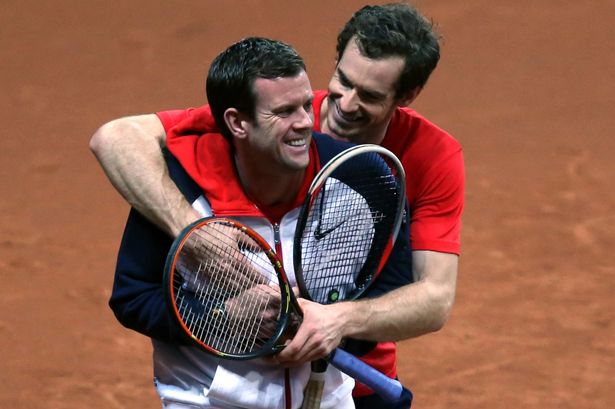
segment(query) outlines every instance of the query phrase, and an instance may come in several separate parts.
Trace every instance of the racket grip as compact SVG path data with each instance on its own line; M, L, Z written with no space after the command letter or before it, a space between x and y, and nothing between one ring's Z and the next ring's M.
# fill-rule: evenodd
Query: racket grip
M343 372L371 388L385 400L392 402L400 398L403 388L401 384L398 380L390 378L344 350L338 348L331 353L328 359L331 364Z

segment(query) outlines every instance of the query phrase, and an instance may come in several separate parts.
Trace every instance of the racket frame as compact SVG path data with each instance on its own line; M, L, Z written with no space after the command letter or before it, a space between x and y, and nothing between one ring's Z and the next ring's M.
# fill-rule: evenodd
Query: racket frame
M282 350L284 346L278 344L288 325L292 311L296 309L298 304L294 301L288 278L279 259L267 241L255 231L237 220L227 217L216 217L212 216L199 219L184 228L174 241L169 251L165 264L163 281L165 288L166 303L171 313L185 333L191 340L215 356L227 359L240 360L247 360L274 354ZM209 223L221 224L236 228L254 240L263 251L267 257L275 271L279 281L280 295L281 299L280 308L280 316L273 335L258 349L249 353L238 354L226 352L211 346L204 342L190 330L178 308L176 288L174 281L177 263L187 240L191 237L194 231Z
M327 178L342 164L361 154L368 153L375 153L379 155L389 168L393 171L393 176L398 180L398 192L395 219L393 223L393 227L385 253L380 259L376 271L367 273L365 265L357 275L370 274L368 280L346 300L356 299L368 288L379 275L386 263L399 233L405 213L404 209L406 197L405 171L398 157L389 150L379 145L373 144L363 144L351 147L337 154L322 167L310 185L308 192L299 214L294 238L293 257L295 277L302 297L313 301L305 282L302 265L301 240L311 209L321 189L325 186Z

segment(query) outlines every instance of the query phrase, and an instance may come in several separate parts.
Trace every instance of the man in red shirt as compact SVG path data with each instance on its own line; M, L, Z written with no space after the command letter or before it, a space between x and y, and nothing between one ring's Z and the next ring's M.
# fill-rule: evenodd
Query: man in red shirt
M410 234L414 282L376 298L325 306L305 305L306 318L293 340L277 357L282 363L306 362L325 355L347 337L379 342L378 347L361 352L363 359L391 377L397 376L394 342L439 330L446 322L454 301L460 249L460 234L465 176L462 149L455 139L407 106L419 95L439 59L439 45L430 23L413 8L405 4L392 4L381 6L366 6L353 15L338 37L336 69L326 91L316 91L314 101L315 129L355 143L376 143L390 149L401 159L407 174L407 192L410 211ZM165 143L166 131L191 114L211 118L211 125L199 130L203 134L216 129L209 108L205 107L123 118L106 123L93 135L90 146L114 185L131 204L145 216L173 235L199 217L168 177L160 149ZM357 407L387 407L365 388L359 384L355 391Z

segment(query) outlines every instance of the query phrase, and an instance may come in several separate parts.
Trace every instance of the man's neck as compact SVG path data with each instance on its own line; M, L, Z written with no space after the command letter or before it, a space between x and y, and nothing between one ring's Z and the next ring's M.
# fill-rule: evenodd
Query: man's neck
M264 167L262 162L258 163L251 158L245 158L239 154L235 154L235 164L242 188L250 200L254 201L258 205L273 206L293 202L296 198L305 176L305 170L295 171L287 169L281 169L268 163Z

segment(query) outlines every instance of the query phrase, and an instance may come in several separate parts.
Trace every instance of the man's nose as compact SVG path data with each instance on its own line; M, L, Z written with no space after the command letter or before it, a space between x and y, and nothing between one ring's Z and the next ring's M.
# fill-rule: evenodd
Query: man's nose
M339 106L340 110L344 113L353 113L357 110L359 105L359 101L358 96L356 90L352 89L342 93L341 97L339 100Z
M309 128L313 128L314 121L314 117L313 116L312 111L304 108L301 108L298 113L298 117L294 124L296 128L301 129Z

